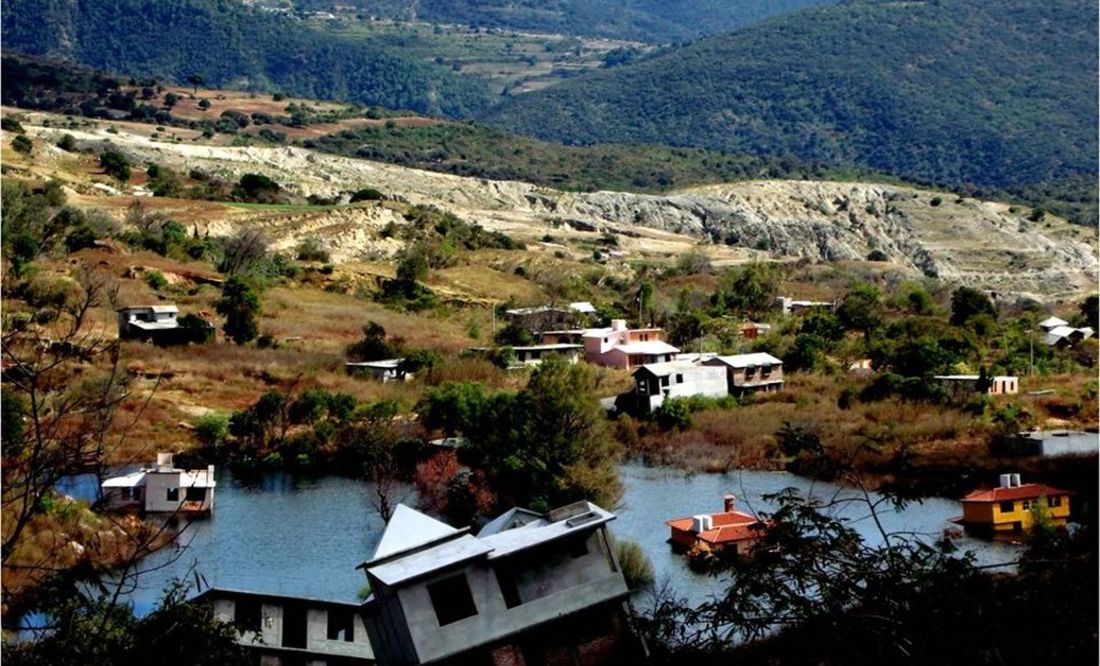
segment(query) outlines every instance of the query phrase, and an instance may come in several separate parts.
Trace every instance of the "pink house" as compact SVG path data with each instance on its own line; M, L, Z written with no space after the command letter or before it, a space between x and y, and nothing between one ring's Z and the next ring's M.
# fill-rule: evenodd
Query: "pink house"
M586 330L583 336L586 361L594 364L629 369L648 364L668 362L675 359L680 350L662 340L663 330L659 328L650 328L628 329L625 320L612 320L611 327L607 328Z

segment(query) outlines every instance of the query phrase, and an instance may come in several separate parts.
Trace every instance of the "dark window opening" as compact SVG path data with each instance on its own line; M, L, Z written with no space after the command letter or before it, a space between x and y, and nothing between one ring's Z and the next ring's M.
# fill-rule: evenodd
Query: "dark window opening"
M179 488L166 488L166 501L179 501Z
M327 617L327 636L329 640L333 640L349 642L354 642L354 615L350 610L342 609L329 609Z
M1047 502L1049 507L1057 507L1061 506L1061 497L1048 497Z
M1014 503L1010 501L1005 502L1000 502L1000 511L1003 513L1011 513L1014 509Z
M571 557L575 559L587 555L588 551L587 539L576 539L569 544L569 553Z
M676 383L679 384L683 383L684 379L682 374L677 374L676 377Z
M246 631L259 632L261 628L261 605L259 601L255 599L237 599L234 605L234 624L242 631Z
M449 624L477 614L477 609L474 603L468 583L464 574L460 574L427 585L427 589L440 626Z
M206 489L203 488L190 487L186 489L185 498L187 502L204 502L206 495Z
M305 606L294 604L284 607L283 622L282 647L305 649L307 641L307 611Z
M507 568L497 568L495 572L499 586L507 608L513 608L522 604L514 572Z

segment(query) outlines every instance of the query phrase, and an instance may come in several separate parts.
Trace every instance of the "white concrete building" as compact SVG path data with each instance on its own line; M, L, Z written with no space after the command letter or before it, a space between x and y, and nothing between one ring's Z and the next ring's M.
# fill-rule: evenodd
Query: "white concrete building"
M836 306L835 302L828 302L805 300L798 300L787 297L779 297L778 299L781 307L784 314L795 314L810 309L832 309Z
M948 392L954 396L961 394L977 392L980 375L938 375L933 378L939 381ZM985 393L992 395L1004 395L1017 394L1019 390L1019 382L1017 376L992 376L988 378L990 384Z
M1071 455L1095 455L1100 452L1100 434L1094 432L1063 430L1054 430L1050 431L1028 431L1017 433L1017 443L1022 453L1047 457L1053 457Z
M1062 348L1071 346L1094 335L1094 331L1091 327L1087 327L1078 329L1065 325L1059 325L1048 329L1041 340L1041 344Z
M676 359L679 349L663 341L663 330L655 327L632 329L627 328L625 320L612 320L610 327L606 328L586 330L583 335L586 361L594 364L629 369L646 364L670 362Z
M368 375L381 382L385 383L391 381L409 381L414 378L414 374L406 371L402 368L403 358L361 362L345 362L346 373L353 375Z
M547 357L554 354L562 356L571 364L576 363L583 347L576 344L539 344L541 345L518 346L511 347L515 357L515 364L521 366L538 366Z
M211 603L216 620L235 624L238 629L238 642L256 653L262 666L289 666L301 664L312 666L339 666L374 663L374 656L360 604L213 588L196 597L194 603Z
M650 411L660 406L667 397L684 397L698 395L713 397L723 397L729 395L726 370L721 367L711 366L688 362L674 361L674 362L644 365L636 369L633 374L635 383L634 398L638 409L642 411Z
M420 664L517 663L532 666L553 663L629 663L642 647L630 635L623 603L628 593L606 525L616 516L588 502L580 502L543 514L515 508L486 525L476 536L440 522L403 505L398 506L371 560L363 564L373 595L366 603L367 627L378 663L384 666L408 666Z
M101 487L106 505L109 509L139 511L151 513L203 514L213 512L216 483L213 464L202 470L185 470L174 467L172 453L158 453L156 464L125 475L109 478L102 482Z

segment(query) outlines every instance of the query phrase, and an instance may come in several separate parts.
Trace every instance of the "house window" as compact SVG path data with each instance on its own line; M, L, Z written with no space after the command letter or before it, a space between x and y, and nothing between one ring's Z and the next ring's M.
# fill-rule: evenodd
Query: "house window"
M1061 497L1047 497L1047 503L1049 507L1061 507Z
M179 487L171 487L166 489L166 500L173 502L179 500Z
M190 487L186 489L185 500L189 502L201 502L205 501L206 495L206 488L196 487Z
M1031 501L1026 499L1022 501L1022 509L1025 510L1029 510L1031 507Z
M234 623L240 631L246 631L259 632L261 628L261 604L257 599L242 598L235 601L234 606Z
M328 640L351 642L354 640L354 630L353 615L351 611L346 609L334 609L328 610L327 621L327 634Z
M683 375L681 374L677 374L676 377L676 383L678 384L682 384L684 380L683 379Z
M1010 501L1006 502L1000 502L1000 511L1003 513L1010 513L1014 511L1014 503Z
M440 626L444 626L477 614L477 609L474 603L468 583L464 574L460 574L427 585L428 592Z
M662 387L668 387L669 385L669 378L667 377L662 377L660 381Z
M522 600L519 593L515 573L508 567L500 567L495 570L495 575L507 608L513 608L522 604Z

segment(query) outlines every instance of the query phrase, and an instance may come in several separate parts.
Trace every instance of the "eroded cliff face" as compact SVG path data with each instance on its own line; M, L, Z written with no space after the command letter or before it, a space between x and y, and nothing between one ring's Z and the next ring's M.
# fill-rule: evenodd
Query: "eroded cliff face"
M1098 273L1096 229L1077 228L1051 216L1037 222L1028 220L1029 209L885 184L806 181L754 181L701 187L663 195L610 192L576 193L558 191L525 183L461 177L329 155L295 147L223 147L155 142L128 133L69 132L85 143L111 141L114 147L130 154L133 161L153 161L185 172L195 167L231 181L248 172L264 173L295 194L329 196L370 186L410 203L436 205L487 227L535 239L553 225L629 234L642 228L708 242L724 248L745 248L744 256L841 261L881 257L913 275L935 275L947 281L1003 292L1063 298L1094 290ZM389 222L402 223L402 217L389 210L338 209L325 211L239 214L211 222L212 233L223 233L240 224L263 224L282 246L290 247L310 234L329 240L336 261L376 258L396 252L400 246L377 233ZM634 238L635 247L647 241Z

